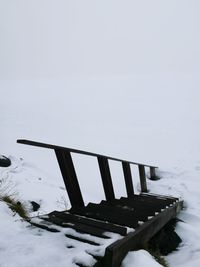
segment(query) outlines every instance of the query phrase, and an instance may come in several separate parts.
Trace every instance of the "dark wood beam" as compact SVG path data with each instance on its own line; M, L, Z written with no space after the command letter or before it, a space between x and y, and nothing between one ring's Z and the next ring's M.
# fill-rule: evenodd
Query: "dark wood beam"
M122 162L123 171L125 180L127 195L129 197L133 196L134 195L134 191L132 177L131 171L130 164L126 162Z
M147 187L146 179L145 168L143 165L138 165L140 180L141 188L141 192L148 192Z
M106 200L110 201L115 199L114 191L112 181L109 165L108 160L107 158L101 156L97 158L98 160L99 167L101 175L103 185L105 194Z
M55 152L60 168L69 198L71 203L72 207L83 207L84 205L82 194L80 189L77 177L72 159L70 152L60 149L55 149Z

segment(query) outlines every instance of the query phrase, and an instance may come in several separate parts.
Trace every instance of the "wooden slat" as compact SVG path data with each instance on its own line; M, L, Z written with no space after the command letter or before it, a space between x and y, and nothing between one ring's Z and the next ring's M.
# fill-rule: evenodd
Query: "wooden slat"
M41 221L37 223L30 220L29 219L29 223L32 224L32 225L45 230L52 232L61 232L57 229L53 227L55 226L53 224L49 225L47 225L45 219L43 222L41 219ZM98 244L98 243L91 240L89 240L85 238L84 239L84 235L80 233L80 235L79 236L71 234L67 234L66 232L65 236L71 239L73 239L81 242L90 244L95 246L99 246L101 244Z
M163 203L165 202L169 204L172 203L176 202L179 199L175 198L168 197L164 197L157 195L159 196L154 195L150 195L145 193L146 194L140 194L139 197L141 200L147 201L151 202L149 201L156 202L163 202Z
M156 204L158 205L148 204L139 202L131 202L128 200L118 200L111 202L112 203L106 201L102 201L101 204L104 205L109 205L112 207L120 207L128 211L129 210L134 209L135 212L140 212L138 213L145 212L143 213L153 214L156 212L160 212L162 208L165 208L166 206L167 205Z
M119 214L119 216L123 216L128 218L128 222L132 220L129 219L133 218L133 220L144 221L150 216L155 216L155 213L156 211L161 212L161 208L160 207L156 209L153 206L149 207L144 207L141 205L133 204L131 205L128 203L123 204L119 202L114 205L110 205L110 203L103 202L99 207L100 212L104 213L104 211L109 212L115 212ZM94 203L92 207L92 205L87 208L95 208Z
M90 203L88 206L83 209L76 208L71 211L72 212L76 214L79 214L88 217L104 221L108 221L108 222L130 227L135 228L138 226L138 221L146 221L148 216L141 213L140 214L133 211L132 212L124 210L120 208L116 207L101 206L97 204Z
M144 205L149 204L156 205L157 203L165 205L169 205L174 203L175 201L176 200L168 199L161 199L154 197L154 198L150 196L145 196L141 195L143 196L139 196L131 198L128 199L130 202L136 202L140 203L138 202L144 203ZM128 200L126 199L128 198L122 197L121 196L120 200Z
M145 196L154 198L159 199L164 199L176 201L180 199L179 198L170 196L156 194L154 193L142 193L138 196L142 196L145 197Z
M77 207L75 206L83 207L84 205L82 194L80 189L75 170L70 152L59 149L55 149L55 152L60 168L63 178L68 194L72 207Z
M31 220L27 221L32 225L39 228L46 230L50 232L54 232L55 233L60 231L56 229L48 226L44 224L33 222Z
M102 238L109 238L103 234L105 231L99 228L97 228L93 226L89 226L85 224L80 224L82 223L76 222L72 223L72 222L68 220L69 221L63 221L63 219L56 217L51 216L49 217L45 217L42 219L52 223L62 227L65 228L71 228L81 233L85 233Z
M123 161L122 164L123 170L125 181L126 186L127 196L130 197L134 195L134 191L132 177L130 165L129 163Z
M121 205L133 207L136 211L141 211L139 212L145 211L143 212L147 211L151 212L155 211L153 212L159 212L163 209L164 209L169 206L165 203L159 203L161 202L153 203L147 202L135 201L121 200Z
M93 226L94 226L103 230L109 232L117 233L121 235L126 235L127 233L127 229L124 227L112 224L111 223L94 220L90 218L82 217L74 214L70 214L65 212L59 212L55 211L48 215L53 216L54 216L62 218L63 221L68 220L72 222L79 222L86 225Z
M85 239L84 237L80 236L76 236L68 234L65 234L65 236L71 239L77 240L77 241L85 243L96 246L97 246L101 245L99 244L98 243L91 240Z
M115 199L114 191L112 181L110 170L109 166L108 159L104 157L98 157L98 162L103 184L105 196L107 201Z

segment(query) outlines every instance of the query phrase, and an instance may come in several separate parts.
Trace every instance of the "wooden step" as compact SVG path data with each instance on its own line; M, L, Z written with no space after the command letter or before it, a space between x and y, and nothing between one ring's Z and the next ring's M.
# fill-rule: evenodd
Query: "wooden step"
M96 204L90 203L84 208L74 208L70 210L70 212L92 218L104 221L109 221L107 222L113 223L124 226L135 228L138 226L138 221L146 221L148 220L148 216L149 215L139 214L133 211L132 212L124 210L120 208L116 207L105 206L100 204Z
M107 222L91 219L93 218L82 217L75 214L71 214L68 212L61 212L55 211L51 213L50 212L49 216L55 216L61 218L62 218L63 221L69 221L74 223L75 222L90 226L94 226L95 227L103 230L109 232L117 233L124 236L125 235L127 234L127 230L126 227L124 227Z
M63 219L62 218L50 216L51 217L45 217L44 220L45 220L52 223L62 227L64 228L68 228L75 229L77 232L84 233L99 237L104 238L109 238L104 234L105 232L105 231L99 228L93 226L89 226L78 222L73 222L73 223L69 221L63 221Z

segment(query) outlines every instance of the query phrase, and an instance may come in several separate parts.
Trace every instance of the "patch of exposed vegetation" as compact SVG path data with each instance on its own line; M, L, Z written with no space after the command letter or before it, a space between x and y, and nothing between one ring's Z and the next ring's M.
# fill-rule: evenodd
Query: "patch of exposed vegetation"
M6 203L10 209L15 213L13 214L17 214L22 218L27 219L28 217L28 213L26 208L24 204L23 204L19 201L13 198L12 196L4 195L5 196L0 196L0 200Z
M5 202L12 211L13 211L14 215L17 214L22 218L27 219L28 217L28 212L26 206L18 200L17 195L17 194L13 189L13 184L6 179L1 179L0 182L0 201Z

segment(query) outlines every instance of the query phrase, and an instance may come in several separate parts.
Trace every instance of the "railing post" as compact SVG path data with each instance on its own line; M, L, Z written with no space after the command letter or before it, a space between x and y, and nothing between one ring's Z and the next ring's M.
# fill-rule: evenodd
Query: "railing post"
M74 166L70 152L60 149L55 149L55 152L60 168L63 178L69 197L71 204L72 207L82 207L84 206L84 202L82 196L82 195L77 178Z
M150 167L150 179L153 180L158 180L159 179L156 175L156 168L154 167Z
M147 188L146 177L145 170L145 166L143 165L138 165L139 171L140 180L141 188L141 192L148 192Z
M106 200L109 201L114 200L115 198L113 187L111 175L109 166L108 159L105 157L99 156L97 157L100 171L102 179L102 181L104 189Z
M128 162L122 161L123 172L124 174L125 182L126 186L127 196L130 197L134 195L134 191L132 177L130 165Z

